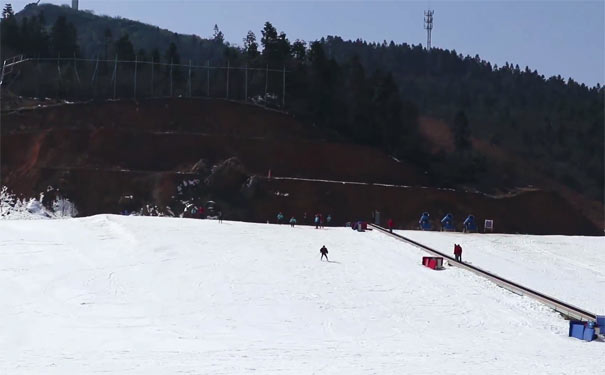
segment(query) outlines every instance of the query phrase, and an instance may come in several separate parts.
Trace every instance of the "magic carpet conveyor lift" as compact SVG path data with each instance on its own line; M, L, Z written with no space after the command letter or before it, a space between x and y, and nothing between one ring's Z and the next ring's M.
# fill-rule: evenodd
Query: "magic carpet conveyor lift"
M565 316L571 319L590 322L596 322L597 318L595 314L562 301L529 288L472 265L457 261L452 257L434 249L408 238L398 234L392 233L387 229L374 224L368 224L372 227L388 235L417 247L433 255L447 259L449 264L468 270L495 283L495 284L516 294L532 298L551 308Z

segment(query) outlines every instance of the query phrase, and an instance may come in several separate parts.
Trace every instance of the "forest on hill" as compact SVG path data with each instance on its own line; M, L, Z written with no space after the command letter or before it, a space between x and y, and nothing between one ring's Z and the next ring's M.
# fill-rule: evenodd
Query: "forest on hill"
M489 178L496 184L498 171L483 154L473 149L472 138L484 140L528 162L542 173L586 196L603 202L604 176L604 89L598 85L593 87L557 77L544 77L534 70L509 63L499 67L477 57L463 56L452 50L435 48L428 50L419 45L349 41L333 36L310 42L290 38L267 21L258 36L252 30L242 37L242 46L230 45L216 24L209 38L178 34L136 21L95 15L90 12L45 4L40 6L30 5L16 15L8 4L4 7L1 24L2 59L21 53L31 57L74 56L112 58L116 56L123 60L177 63L192 60L197 63L230 64L234 66L268 66L288 69L288 99L285 110L316 126L337 133L351 141L376 147L398 158L406 159L429 171L435 183L448 186L476 186ZM419 131L419 115L433 116L451 125L456 149L450 152L430 153Z

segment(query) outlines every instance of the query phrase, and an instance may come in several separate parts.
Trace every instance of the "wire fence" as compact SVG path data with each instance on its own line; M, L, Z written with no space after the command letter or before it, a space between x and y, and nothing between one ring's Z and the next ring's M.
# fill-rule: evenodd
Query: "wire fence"
M277 69L267 66L231 66L228 60L223 66L211 65L209 61L202 65L169 63L135 59L134 61L120 60L117 56L113 59L62 58L26 58L19 56L4 61L0 83L17 95L29 97L48 97L67 100L140 98L151 97L212 97L246 101L251 100L278 107L286 106L286 68Z

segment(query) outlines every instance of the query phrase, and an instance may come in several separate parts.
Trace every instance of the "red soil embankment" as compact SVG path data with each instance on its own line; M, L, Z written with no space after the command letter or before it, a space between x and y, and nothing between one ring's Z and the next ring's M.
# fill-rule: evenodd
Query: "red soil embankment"
M77 104L2 114L2 182L17 193L31 196L45 190L48 185L58 188L75 202L82 215L120 211L118 202L123 195L135 195L139 201L164 207L174 200L177 185L184 180L198 177L190 172L194 164L203 159L211 166L233 156L238 157L250 174L265 176L270 169L274 176L426 186L427 180L423 172L405 161L399 162L376 149L344 142L288 115L248 105L218 100L158 99L138 102L126 101ZM301 218L303 212L310 214L314 211L330 212L340 224L352 219L367 218L374 209L382 210L384 217L391 216L404 227L414 227L420 212L429 210L435 219L451 211L459 221L470 212L479 219L492 218L498 231L549 234L603 234L556 194L538 191L503 199L490 198L485 195L428 188L405 188L298 181L272 181L262 182L259 195L243 203L241 197L232 197L245 206L248 220L265 221L280 210ZM288 198L274 193L278 191L289 193Z
M482 228L484 219L494 219L495 232L510 233L585 235L603 235L587 218L578 213L571 205L557 194L541 191L529 191L502 198L493 198L482 194L430 188L408 187L398 187L282 180L267 180L263 182L265 190L269 193L253 201L255 215L254 220L259 221L274 220L275 213L281 211L288 217L292 215L300 219L305 211L309 216L321 211L324 215L331 213L337 225L349 221L369 218L373 210L379 210L384 221L392 217L398 227L405 229L417 229L421 212L428 211L431 215L434 229L440 228L439 222L446 213L453 213L458 231L462 231L462 222L468 214L473 214Z

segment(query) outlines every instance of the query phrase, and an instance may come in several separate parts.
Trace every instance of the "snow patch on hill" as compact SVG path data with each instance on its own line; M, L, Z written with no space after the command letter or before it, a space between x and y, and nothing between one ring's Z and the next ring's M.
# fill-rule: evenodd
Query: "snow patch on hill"
M47 208L44 203L44 192L37 198L19 198L9 192L5 185L0 191L0 220L27 220L50 219L55 219L75 217L78 213L76 207L69 199L63 198L57 198L50 204L50 208Z

